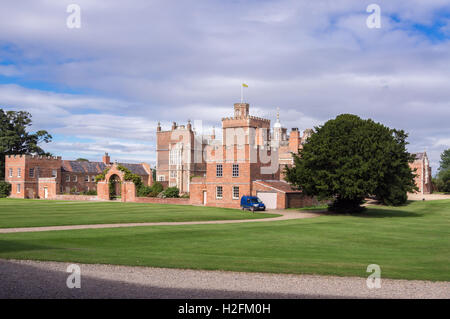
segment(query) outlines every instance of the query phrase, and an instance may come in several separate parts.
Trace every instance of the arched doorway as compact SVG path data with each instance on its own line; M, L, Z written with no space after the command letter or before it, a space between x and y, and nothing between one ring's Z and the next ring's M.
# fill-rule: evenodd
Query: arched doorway
M121 193L121 188L122 190L121 183L121 178L116 174L114 174L109 177L108 185L109 193L109 199L111 200L120 199L122 194Z

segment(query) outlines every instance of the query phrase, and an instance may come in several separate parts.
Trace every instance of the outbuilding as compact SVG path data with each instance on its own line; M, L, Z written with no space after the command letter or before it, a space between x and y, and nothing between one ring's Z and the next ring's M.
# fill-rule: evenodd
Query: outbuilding
M304 195L301 191L293 189L289 183L281 180L257 180L253 181L252 190L253 191L252 195L259 197L264 203L268 209L281 209L310 206L319 204L316 198Z

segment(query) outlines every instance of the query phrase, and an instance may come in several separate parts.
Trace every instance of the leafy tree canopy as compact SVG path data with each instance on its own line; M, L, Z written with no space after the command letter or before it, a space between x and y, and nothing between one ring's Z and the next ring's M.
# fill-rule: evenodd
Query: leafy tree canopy
M439 170L442 171L450 169L450 149L446 149L441 155L440 166Z
M294 164L292 168L286 167L286 180L303 191L306 195L316 196L320 199L335 199L330 210L347 212L361 210L360 204L367 195L376 195L383 203L397 205L405 203L407 198L407 192L415 189L414 175L408 164L413 161L414 157L406 151L406 141L407 135L404 131L392 129L368 119L364 120L355 115L343 114L332 120L327 121L323 126L317 127L298 154L294 154Z
M50 155L52 154L46 152L38 145L43 142L47 143L52 140L52 136L45 130L40 130L34 133L28 132L28 128L32 125L31 114L24 111L5 111L0 108L0 179L4 179L5 161L5 155L12 154L27 154Z

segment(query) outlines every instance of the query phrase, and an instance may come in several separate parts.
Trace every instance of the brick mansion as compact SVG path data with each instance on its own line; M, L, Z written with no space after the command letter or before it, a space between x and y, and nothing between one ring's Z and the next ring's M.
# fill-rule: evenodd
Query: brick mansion
M267 208L283 208L308 206L314 204L315 200L294 189L284 180L283 167L293 164L292 153L298 152L314 130L306 129L302 132L297 128L292 128L289 132L280 122L279 113L272 128L270 120L250 115L250 105L246 103L235 103L233 116L222 118L221 139L217 139L214 128L211 135L198 134L189 120L186 125L179 125L174 122L169 130L163 130L159 122L156 131L156 180L162 183L164 187L177 187L181 193L189 193L189 198L183 202L198 205L239 208L242 195L256 195L266 204ZM7 155L5 163L5 180L12 184L11 197L22 198L61 198L61 194L85 192L96 189L98 193L95 199L108 200L108 182L112 179L120 181L121 201L132 201L151 202L151 199L138 198L133 184L123 179L124 173L117 168L125 167L131 172L140 176L145 185L152 185L153 172L148 163L135 164L111 162L109 155L105 154L100 162L63 160L59 157L47 157L28 155ZM410 165L416 169L416 184L421 193L431 193L431 169L426 153L416 153L416 161ZM95 176L108 170L104 181L95 182Z

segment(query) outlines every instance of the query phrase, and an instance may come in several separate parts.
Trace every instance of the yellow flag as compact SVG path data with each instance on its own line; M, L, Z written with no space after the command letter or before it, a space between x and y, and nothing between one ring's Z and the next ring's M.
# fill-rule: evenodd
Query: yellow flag
M244 83L242 83L243 88L244 87L247 87L248 89L248 85Z

